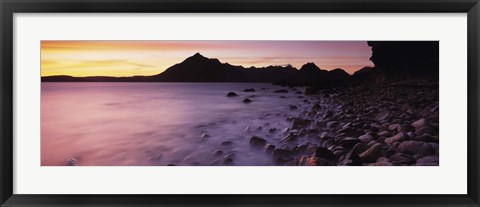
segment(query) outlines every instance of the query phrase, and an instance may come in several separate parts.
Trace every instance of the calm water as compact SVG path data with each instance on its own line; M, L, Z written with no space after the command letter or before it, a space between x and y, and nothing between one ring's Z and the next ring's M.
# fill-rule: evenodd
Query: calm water
M79 165L165 165L169 164L182 165L222 165L225 156L234 157L234 165L273 165L271 158L260 149L250 148L249 138L254 135L262 136L274 144L278 143L282 137L282 130L292 124L286 120L286 116L293 115L303 110L290 111L287 105L301 102L301 95L292 93L282 94L272 92L281 88L270 84L250 83L42 83L42 108L41 112L42 130L42 165L47 166L66 165L68 159L75 158ZM234 91L240 96L231 98L225 96L230 91ZM250 98L253 102L249 104L242 103L243 99L252 95L256 96ZM247 88L256 88L256 93L241 92ZM225 141L232 141L229 146L220 145ZM275 133L268 133L269 128L277 128ZM222 154L214 154L214 150L222 150ZM200 138L204 133L209 134L208 138Z

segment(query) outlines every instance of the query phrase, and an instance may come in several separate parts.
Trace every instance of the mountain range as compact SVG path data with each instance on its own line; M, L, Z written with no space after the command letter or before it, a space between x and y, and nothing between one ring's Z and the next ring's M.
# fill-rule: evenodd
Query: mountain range
M205 57L198 52L183 61L170 67L160 74L149 76L115 77L102 76L80 77L75 77L62 75L58 76L50 76L42 77L42 82L272 82L283 82L303 84L323 82L340 82L349 79L351 76L342 69L338 68L330 71L321 69L313 63L306 63L299 69L295 68L290 65L282 66L252 67L246 68L242 66L238 66L220 62L218 59ZM364 73L370 68L367 67L356 72L353 76L359 73Z

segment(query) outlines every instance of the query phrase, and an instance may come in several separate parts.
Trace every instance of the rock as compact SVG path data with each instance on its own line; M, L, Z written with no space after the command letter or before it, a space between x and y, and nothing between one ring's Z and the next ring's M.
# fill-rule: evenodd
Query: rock
M333 116L333 112L329 110L328 110L322 118L324 119L331 118Z
M224 154L223 153L223 151L218 149L216 150L212 153L212 155L217 156Z
M346 138L344 138L338 141L339 144L346 148L353 148L357 143L361 142L361 140L356 138L348 137Z
M228 159L224 159L223 164L228 165L232 165L234 162L235 161L231 158L226 158Z
M377 142L379 141L373 140L371 141L366 145L369 147L370 147L380 142Z
M423 134L423 135L413 137L412 139L417 141L430 142L434 142L439 141L434 137L432 136L427 134Z
M406 137L406 135L405 134L400 132L400 133L397 134L392 137L385 139L385 143L390 146L394 145L393 144L393 143L398 142L405 141Z
M223 141L223 143L222 141L220 145L225 146L229 146L233 144L233 142L231 141Z
M327 122L327 124L326 124L328 128L332 128L336 126L338 123L337 121L329 121L331 122Z
M288 142L295 141L297 137L294 133L289 133L289 134L280 140L283 142Z
M333 153L336 157L340 157L345 154L346 151L343 149L334 149Z
M412 123L411 126L414 127L415 131L422 129L420 128L430 127L430 126L425 118L421 118L423 119L420 119Z
M236 157L234 153L230 153L228 154L223 158L226 159L232 159L232 160Z
M367 145L361 142L362 143L358 143L352 148L351 152L356 155L359 155L365 151L369 148Z
M253 102L249 99L247 98L243 100L243 103L249 103Z
M272 157L276 159L279 158L287 158L291 156L291 151L290 151L286 149L280 149L276 148L278 149L274 149L272 153Z
M249 89L245 89L242 91L247 92L255 92L255 89L253 88L247 88Z
M285 162L283 165L284 166L296 166L295 160L291 159L290 160Z
M377 136L382 137L386 137L391 136L391 133L388 131L382 131L378 133L377 132Z
M307 161L309 157L307 156L303 156L299 159L298 160L297 165L300 166L305 166L307 163Z
M359 139L363 142L367 143L373 140L375 138L370 134L365 134L357 138Z
M267 131L270 133L274 133L278 130L275 128L271 128Z
M416 165L423 166L438 166L439 164L439 157L436 155L431 155L420 158L416 161Z
M433 153L433 151L429 144L425 143L427 142L417 141L403 141L398 147L398 149L400 152L407 153L411 155L419 154L424 155L429 155Z
M353 123L349 122L345 124L342 126L342 129L351 128L352 124Z
M432 149L434 153L434 155L439 155L439 144L435 143L428 143Z
M294 110L298 109L298 107L294 105L290 105L289 108L290 110Z
M200 137L203 139L211 137L210 136L210 135L206 133L203 133Z
M282 89L274 91L274 93L288 93L288 90L284 89Z
M289 157L277 157L279 158L275 158L273 159L276 164L279 165L287 165L293 161L293 158Z
M368 162L371 163L376 161L382 154L382 144L378 143L377 143L359 155L360 159L364 162Z
M254 146L261 147L262 147L266 144L266 140L262 138L254 136L250 139L250 144Z
M310 166L329 166L333 165L327 160L319 157L312 157L308 158L305 165Z
M293 118L292 128L303 128L307 126L311 123L311 121L307 119L295 118L294 120Z
M368 164L368 166L393 166L393 164L389 162L385 161L381 161L377 162Z
M389 157L390 160L396 163L403 165L409 165L415 162L415 159L410 155L402 153L395 153Z
M384 162L389 162L391 161L387 158L385 157L381 157L377 159L377 162L381 162L386 161Z
M354 129L350 127L345 127L347 128L343 128L337 131L337 134L344 134L348 136L350 136L354 134L355 132L355 130Z
M323 132L320 136L321 139L324 139L333 138L333 134L332 136L331 134L327 132Z
M304 153L306 150L308 146L309 145L297 145L291 150L292 154L296 155L297 154L304 154Z
M380 113L375 117L376 122L377 121L385 121L388 117L389 119L390 113L386 111L385 111Z
M327 139L321 140L321 146L325 148L328 148L335 144L336 144L336 143L333 138L331 138Z
M234 92L229 92L227 95L227 97L232 97L239 96Z
M315 152L318 148L318 146L314 145L309 145L305 151L305 153L310 154L316 153Z
M397 130L400 125L398 124L393 124L389 125L388 129L389 131L393 131Z
M322 147L318 147L320 148L317 148L314 154L314 157L317 157L332 161L336 160L336 157L332 151L328 150L329 149Z
M422 135L432 135L434 130L433 129L432 127L425 127L421 128L415 131L415 135L419 136Z
M414 157L413 158L416 160L417 160L425 156L426 155L420 154L416 154L412 156Z
M399 132L408 133L409 131L410 126L405 124L401 124L403 125L398 125L397 130Z
M77 166L78 164L78 160L75 158L70 158L66 161L66 165L69 166Z
M313 107L312 105L312 110L315 111L317 111L321 109L321 106L317 103L316 105L315 103Z
M270 144L266 144L263 149L264 149L264 151L268 153L272 153L275 148L275 146Z

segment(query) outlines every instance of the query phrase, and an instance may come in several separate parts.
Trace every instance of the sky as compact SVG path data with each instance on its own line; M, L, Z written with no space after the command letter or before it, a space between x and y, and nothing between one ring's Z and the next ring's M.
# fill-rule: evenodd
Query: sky
M251 66L260 67L272 65L283 65L290 64L298 69L307 62L313 62L322 69L330 70L340 68L351 74L356 71L366 66L374 66L369 59L371 55L371 49L365 41L252 41L245 41L41 41L41 76L62 75L68 75L77 77L94 76L112 76L119 77L139 75L154 75L162 72L169 67L184 60L198 52L206 57L219 59L223 63L227 62L233 65Z

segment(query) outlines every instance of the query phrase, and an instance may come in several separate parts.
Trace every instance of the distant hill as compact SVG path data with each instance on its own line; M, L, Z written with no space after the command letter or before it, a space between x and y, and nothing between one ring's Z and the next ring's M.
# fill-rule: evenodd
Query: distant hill
M221 63L218 59L205 57L199 53L197 53L183 61L170 67L160 74L149 76L115 77L98 76L90 77L53 76L42 77L42 82L271 82L284 82L300 84L314 83L319 82L336 81L348 79L351 76L342 69L337 69L330 71L321 69L313 63L308 63L304 65L299 69L295 68L290 65L283 66L253 67L246 68L242 66L237 66L226 63Z

